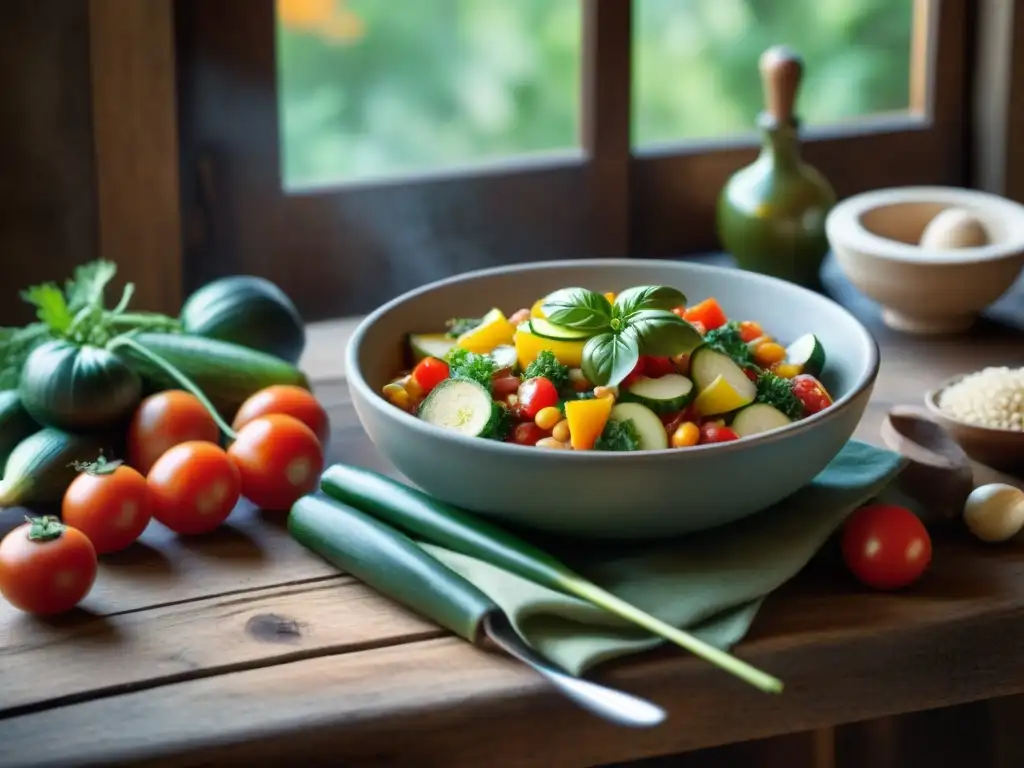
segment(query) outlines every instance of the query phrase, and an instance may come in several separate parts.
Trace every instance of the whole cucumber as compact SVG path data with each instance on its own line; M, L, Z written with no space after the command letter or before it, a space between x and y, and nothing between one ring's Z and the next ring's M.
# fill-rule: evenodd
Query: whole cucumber
M0 468L5 463L12 450L24 439L39 429L39 425L34 421L22 405L19 392L15 389L0 391Z

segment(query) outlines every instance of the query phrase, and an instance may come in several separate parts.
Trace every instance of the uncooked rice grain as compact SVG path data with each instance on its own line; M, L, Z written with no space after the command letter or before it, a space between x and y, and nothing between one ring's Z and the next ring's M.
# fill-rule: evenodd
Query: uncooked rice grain
M954 419L979 426L1017 431L1024 431L1024 368L989 367L968 375L943 390L937 399L939 408Z

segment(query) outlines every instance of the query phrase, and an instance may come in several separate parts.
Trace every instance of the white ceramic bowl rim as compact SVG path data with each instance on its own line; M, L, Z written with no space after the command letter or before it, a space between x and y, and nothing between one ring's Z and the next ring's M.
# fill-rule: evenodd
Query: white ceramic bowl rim
M964 188L935 186L905 186L867 192L852 196L838 203L829 213L826 220L827 237L831 241L839 241L853 249L873 257L906 263L928 265L956 265L1016 257L1024 247L1024 206L1014 201L986 192ZM867 230L860 221L863 213L883 206L916 203L931 203L955 206L985 206L1005 220L1011 236L1001 242L979 247L972 247L934 253L924 252L917 246L882 237Z
M499 455L527 450L545 450L505 442L468 436L428 423L390 404L366 381L359 367L357 354L367 330L381 317L402 303L446 285L486 276L544 269L577 268L608 266L664 267L667 261L651 259L577 259L528 263L475 270L433 282L407 292L387 302L365 317L353 333L345 353L346 378L373 407L382 409L414 430L425 435L444 435L447 439L484 451L492 451ZM879 370L879 350L875 340L859 321L841 305L834 306L852 320L868 363L864 372L849 391L824 410L786 426L762 434L724 443L699 445L676 451L681 457L696 451L741 451L754 444L764 444L784 439L796 432L807 429L838 416L843 407L874 382ZM552 458L579 461L601 459L614 455L625 461L670 453L671 449L621 452L554 450L548 449ZM789 290L812 292L781 279L758 274L757 279L775 283ZM693 263L686 266L696 272L717 272L726 268ZM831 301L827 297L813 294L823 301Z

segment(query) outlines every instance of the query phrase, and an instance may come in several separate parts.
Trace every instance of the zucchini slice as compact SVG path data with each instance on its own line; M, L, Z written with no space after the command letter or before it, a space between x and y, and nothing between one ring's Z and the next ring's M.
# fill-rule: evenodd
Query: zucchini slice
M499 345L489 353L499 370L506 369L516 369L518 366L518 356L515 347L511 345Z
M802 372L816 377L821 373L825 365L826 357L824 348L818 339L814 334L805 334L792 343L787 349L787 361L792 364L801 365Z
M594 334L590 331L571 328L554 324L545 319L534 317L529 320L529 325L532 333L538 337L555 340L575 341L588 338Z
M492 399L490 393L476 382L464 379L446 379L438 384L430 393L421 405L418 414L421 419L429 423L470 436L482 436L489 430L494 412Z
M661 420L650 408L635 402L618 403L613 407L609 419L617 421L631 421L639 439L639 450L662 450L668 448L668 438L665 427Z
M646 406L657 414L670 413L682 410L695 397L696 391L690 378L677 374L667 374L658 378L640 377L623 392L620 398L622 402L636 402Z
M765 403L755 403L738 410L732 422L731 427L741 438L769 431L786 426L793 422L790 418L774 407Z
M753 401L757 393L756 384L749 379L741 368L729 357L708 346L701 346L691 355L690 370L691 377L698 391L706 389L721 375L727 383L748 402Z
M449 352L456 345L456 340L444 334L409 334L408 340L414 363L418 362L427 357L433 357L444 360Z

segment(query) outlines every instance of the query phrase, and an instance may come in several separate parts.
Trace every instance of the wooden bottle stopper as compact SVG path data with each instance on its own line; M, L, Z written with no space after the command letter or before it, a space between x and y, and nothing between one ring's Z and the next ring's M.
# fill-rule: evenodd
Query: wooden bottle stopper
M794 122L796 98L803 72L803 60L787 46L781 45L767 49L762 55L759 63L767 113L779 124L789 124Z

